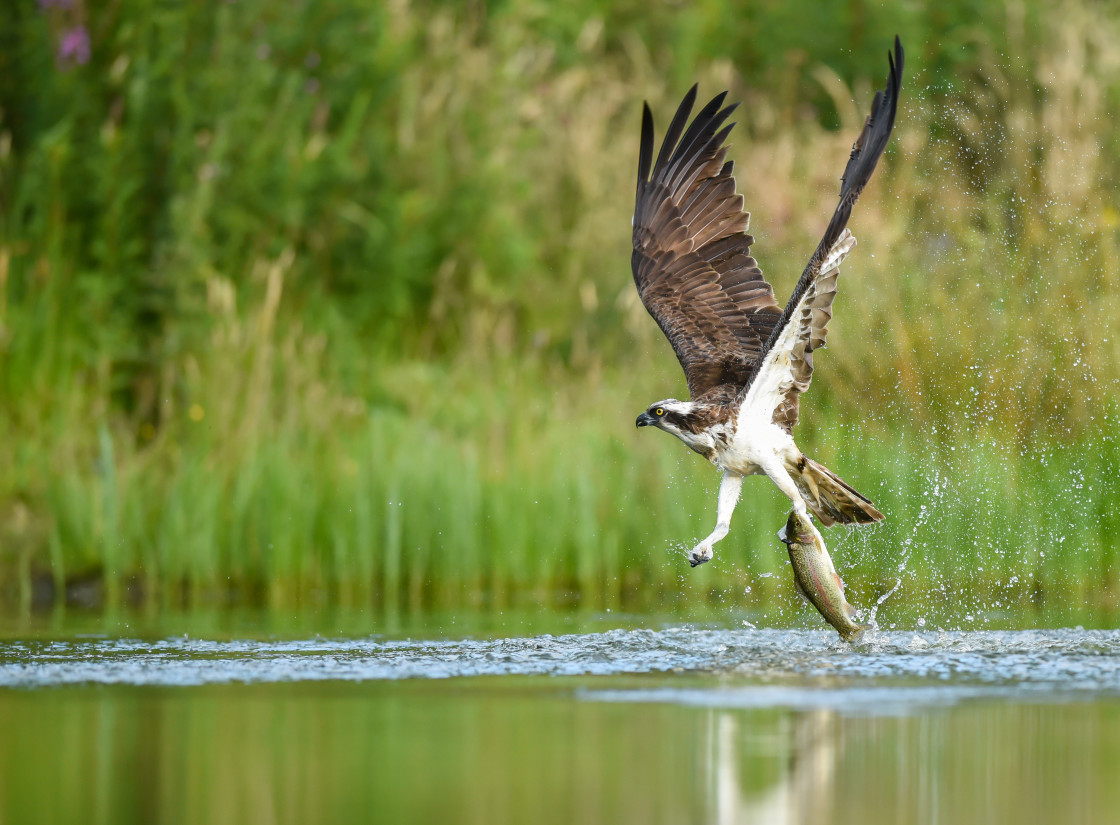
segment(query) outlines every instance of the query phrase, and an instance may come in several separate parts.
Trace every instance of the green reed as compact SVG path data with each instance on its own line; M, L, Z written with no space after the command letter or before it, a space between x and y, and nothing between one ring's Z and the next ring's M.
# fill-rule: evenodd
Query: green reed
M873 531L832 531L830 541L858 604L867 605L901 579L895 599L976 605L1116 603L1116 413L1119 214L1108 205L1120 171L1112 128L1116 24L1077 5L1056 17L1035 4L1008 4L977 29L963 4L928 13L891 11L852 31L852 53L809 42L803 51L758 48L757 31L785 32L778 11L757 11L717 28L708 7L634 15L589 0L564 19L517 3L499 9L404 3L280 11L258 2L161 9L127 1L97 24L90 63L70 66L55 58L61 18L28 2L0 25L6 43L0 80L0 591L12 603L85 598L159 606L241 599L275 605L374 604L385 610L559 601L601 606L706 601L762 605L790 589L776 538L784 503L764 481L752 480L714 564L688 571L682 555L712 525L716 475L667 437L631 431L634 415L653 399L685 393L671 353L629 284L629 222L640 99L650 99L661 129L688 84L744 100L732 149L764 269L784 298L833 205L838 172L885 66L882 54L897 27L912 50L896 137L851 223L861 243L845 270L837 312L798 434L803 447L872 497L889 518ZM921 35L956 20L939 51Z
M56 583L100 577L107 601L171 606L243 598L275 605L373 604L391 612L430 607L502 607L536 601L606 607L712 599L751 606L791 592L784 549L775 538L787 505L764 479L749 479L730 534L709 566L690 571L684 552L712 528L717 477L711 468L664 434L633 430L631 400L600 392L593 416L521 415L543 391L537 378L486 418L439 425L404 410L382 407L341 412L311 389L277 392L282 409L259 413L253 444L219 443L221 404L237 385L221 385L223 397L199 395L182 426L139 445L131 434L100 428L70 450L95 457L59 475L46 463L28 468L45 490L54 517L45 546L20 573L8 570L9 589L28 589L18 576L51 576ZM803 447L873 498L889 519L875 528L829 530L828 539L857 604L868 606L900 578L900 602L944 598L993 608L1078 603L1108 606L1116 599L1116 429L1091 443L1040 445L1027 452L995 440L894 435L873 425L863 428L821 427ZM415 387L417 405L438 404L444 394ZM556 404L561 411L579 400L575 395ZM239 421L245 407L234 405L230 416ZM460 407L471 409L471 395L462 393ZM32 542L9 528L9 540Z

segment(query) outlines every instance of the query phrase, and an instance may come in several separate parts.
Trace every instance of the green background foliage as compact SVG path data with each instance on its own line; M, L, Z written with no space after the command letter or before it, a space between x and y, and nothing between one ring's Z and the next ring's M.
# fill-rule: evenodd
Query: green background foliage
M826 223L851 141L886 70L885 51L897 31L907 48L907 70L896 136L851 222L861 244L845 268L836 320L803 411L799 444L873 498L889 519L874 531L829 533L856 603L868 604L900 579L912 603L948 592L967 604L1116 604L1117 339L1120 152L1112 126L1120 93L1120 24L1097 2L1051 11L1045 3L606 3L236 2L39 4L20 0L0 20L0 594L8 604L141 601L155 606L243 600L283 606L325 602L403 609L557 601L606 606L708 599L757 604L788 588L777 531L784 504L763 480L749 481L730 535L708 567L687 572L682 552L712 526L715 474L669 438L633 431L633 417L652 400L686 392L671 351L635 296L627 266L640 104L648 99L660 131L690 84L743 101L731 148L762 266L783 299ZM80 24L90 35L87 64L60 57L65 32Z

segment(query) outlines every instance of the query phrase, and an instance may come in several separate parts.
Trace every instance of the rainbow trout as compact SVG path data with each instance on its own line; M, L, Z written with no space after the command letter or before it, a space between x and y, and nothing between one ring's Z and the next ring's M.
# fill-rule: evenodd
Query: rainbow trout
M807 520L791 512L786 524L777 536L786 544L793 567L795 583L806 598L838 632L845 641L852 641L871 625L855 623L852 617L853 609L844 596L843 584L824 545L819 536Z

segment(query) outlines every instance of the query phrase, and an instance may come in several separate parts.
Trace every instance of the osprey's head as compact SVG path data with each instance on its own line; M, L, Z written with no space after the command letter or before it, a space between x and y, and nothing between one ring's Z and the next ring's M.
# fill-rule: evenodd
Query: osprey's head
M688 426L688 421L693 412L693 403L671 399L666 399L653 404L636 419L636 427L655 426L684 439L686 434L692 435L693 429Z
M665 399L652 405L637 418L636 427L654 426L676 436L690 448L711 460L714 453L714 443L711 434L702 422L697 405L690 401L681 401L674 399Z

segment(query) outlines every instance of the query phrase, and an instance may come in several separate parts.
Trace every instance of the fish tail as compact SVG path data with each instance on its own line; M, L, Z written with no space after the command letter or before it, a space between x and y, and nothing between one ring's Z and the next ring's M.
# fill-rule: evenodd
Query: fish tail
M803 455L797 467L800 475L794 475L794 479L808 507L824 526L835 524L863 524L877 522L884 518L868 498L861 494L827 468Z
M869 624L853 624L850 628L845 631L839 631L844 641L851 642L855 642L860 640L865 632L873 629L873 625Z

